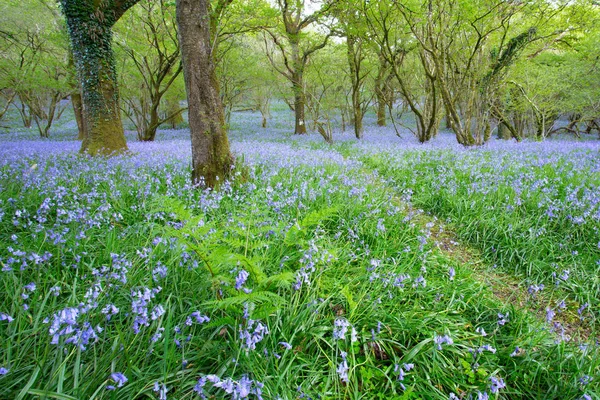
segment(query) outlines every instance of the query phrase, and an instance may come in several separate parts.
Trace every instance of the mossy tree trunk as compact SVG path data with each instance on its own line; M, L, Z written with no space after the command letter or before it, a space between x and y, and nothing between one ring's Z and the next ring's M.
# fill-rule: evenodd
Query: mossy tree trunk
M209 0L177 0L176 17L179 30L179 37L185 83L188 101L189 122L192 142L192 183L214 188L229 175L233 162L233 158L230 152L225 126L223 107L219 95L219 88L212 51L210 15L211 7Z
M62 8L66 21L73 52L74 60L82 90L83 115L84 123L87 133L82 142L81 152L93 155L101 154L106 155L127 150L127 146L121 119L115 62L112 47L112 27L125 12L140 0L60 0Z

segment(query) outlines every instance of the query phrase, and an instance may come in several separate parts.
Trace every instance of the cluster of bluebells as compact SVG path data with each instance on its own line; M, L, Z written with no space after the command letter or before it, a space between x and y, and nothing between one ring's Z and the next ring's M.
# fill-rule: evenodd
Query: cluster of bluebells
M158 320L165 312L164 308L160 304L151 309L151 302L162 289L159 287L151 289L144 287L132 291L131 296L132 296L131 309L132 315L134 315L134 320L132 326L134 333L139 333L141 328L145 326L148 327L151 321Z
M110 379L114 382L114 385L112 384L106 386L107 391L108 390L115 390L116 388L120 388L124 386L128 381L128 379L123 373L119 372L115 372L110 375Z
M311 284L311 276L316 270L316 266L320 263L325 265L329 263L333 260L333 256L326 251L317 247L315 241L311 241L307 249L299 260L301 266L296 273L296 281L293 286L295 290L300 290L304 284L308 286Z
M210 319L208 316L204 315L199 311L196 311L192 313L186 319L185 324L190 327L193 323L202 324L210 321Z
M234 380L231 378L222 379L216 375L207 375L200 378L194 387L194 392L200 396L200 398L205 399L210 398L206 391L208 382L215 388L231 396L232 400L248 399L252 395L258 400L262 400L262 389L264 386L261 382L251 379L246 375L242 375L239 380Z
M97 333L103 332L100 326L94 327L87 321L81 321L81 317L85 314L85 308L68 307L54 314L49 329L49 333L52 337L51 344L59 344L60 338L65 337L65 343L73 344L77 346L82 350L86 350L86 346L93 342L98 338ZM49 320L44 321L49 323Z
M395 364L394 368L394 372L398 374L397 380L402 390L406 390L406 388L404 384L404 381L406 374L414 368L414 364L410 363L405 363L401 365Z
M444 344L451 345L454 343L452 338L448 335L438 336L436 333L433 340L436 345L437 350L442 350L442 345Z
M338 365L336 371L341 381L345 383L348 383L349 379L348 374L349 368L347 360L347 353L343 351L341 351L340 355L342 359L340 363Z
M256 320L248 319L245 328L240 326L239 332L243 347L248 350L255 350L257 344L263 340L265 336L269 333L268 327L260 321Z

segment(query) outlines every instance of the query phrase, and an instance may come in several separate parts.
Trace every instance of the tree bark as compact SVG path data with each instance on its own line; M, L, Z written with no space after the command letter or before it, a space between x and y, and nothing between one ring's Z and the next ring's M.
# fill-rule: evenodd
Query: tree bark
M361 49L361 43L359 43L356 37L348 33L346 38L347 44L347 55L350 73L352 89L351 96L352 101L353 121L355 137L358 139L363 139L363 117L364 115L361 102L361 91L363 84L364 77L361 77L361 64L362 60Z
M112 27L125 11L135 4L139 0L115 0L108 2L103 2L92 0L60 0L67 25L73 51L74 60L82 90L83 118L87 133L83 140L80 152L92 155L107 155L128 151L121 119L117 79L114 56L112 48Z
M166 101L166 113L169 117L166 122L170 125L172 129L176 129L178 125L184 123L183 114L183 110L180 106L178 100L168 97Z
M377 126L386 126L386 109L388 100L386 99L386 95L388 91L387 86L388 81L389 80L385 79L389 69L388 63L382 49L379 53L379 61L378 72L374 82L375 86L375 91L377 106Z
M293 76L292 87L294 94L294 102L295 124L295 134L306 134L307 132L305 121L305 104L306 102L303 84L303 73L297 71Z
M83 114L83 110L82 97L78 90L71 94L71 101L78 129L78 135L77 140L84 140L86 136L85 129Z
M189 108L189 120L192 143L192 183L203 185L213 188L229 176L234 159L230 153L228 140L226 132L223 109L219 94L218 82L215 70L214 59L212 55L210 21L210 5L209 0L177 0L176 17L179 30L179 36L184 76Z

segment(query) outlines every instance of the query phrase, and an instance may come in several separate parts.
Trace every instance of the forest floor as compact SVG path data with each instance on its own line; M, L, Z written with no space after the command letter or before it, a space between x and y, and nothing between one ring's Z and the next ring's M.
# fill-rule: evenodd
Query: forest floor
M236 177L216 192L197 190L189 186L189 132L184 129L160 131L156 143L139 143L128 133L131 155L107 159L78 157L73 127L63 121L48 140L37 139L32 129L0 134L0 282L6 295L0 299L0 398L204 398L388 398L392 399L597 398L600 393L600 351L598 344L600 241L600 142L564 140L519 143L494 140L479 149L464 149L445 131L423 146L404 129L399 138L391 127L377 128L368 119L365 139L358 143L349 133L334 133L334 145L326 145L318 135L293 136L288 112L276 112L267 129L260 128L260 115L249 112L234 114L231 126L231 147L238 160Z

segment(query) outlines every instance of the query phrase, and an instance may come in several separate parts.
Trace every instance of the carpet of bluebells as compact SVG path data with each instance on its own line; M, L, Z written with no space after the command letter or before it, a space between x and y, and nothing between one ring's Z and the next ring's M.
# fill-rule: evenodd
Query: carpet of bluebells
M77 154L79 144L59 135L59 140L31 140L26 133L0 135L0 398L5 399L220 399L495 399L539 398L600 399L600 353L597 340L600 244L600 146L595 143L493 143L474 150L459 149L445 133L424 147L411 138L398 138L388 129L371 129L360 144L341 134L330 148L314 136L293 138L284 127L260 131L258 116L238 117L231 143L238 160L230 182L224 182L218 192L191 187L189 141L181 131L162 132L156 143L129 142L132 155L92 159ZM470 267L440 251L431 238L435 223L420 224L419 208L439 217L465 241L480 248L490 265L515 275L532 297L547 300L546 318L496 297ZM560 313L569 313L587 335L574 337L558 323Z

